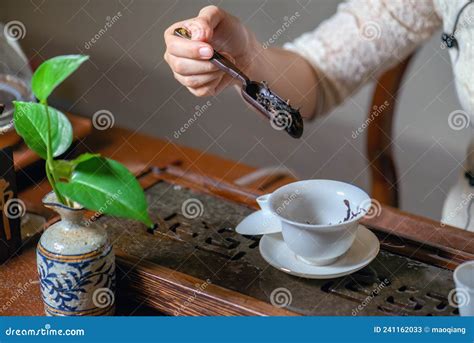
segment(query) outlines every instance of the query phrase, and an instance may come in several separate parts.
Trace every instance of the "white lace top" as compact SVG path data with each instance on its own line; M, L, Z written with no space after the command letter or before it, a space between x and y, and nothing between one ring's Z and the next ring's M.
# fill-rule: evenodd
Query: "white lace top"
M442 26L444 32L452 33L456 17L460 9L470 0L349 0L339 5L337 13L317 27L314 31L306 33L291 43L287 43L284 47L302 55L313 65L320 78L319 106L317 115L328 112L366 82L376 79L379 74L403 60ZM456 87L463 109L470 117L469 119L474 128L474 2L463 11L457 26L456 36L460 49L449 49L453 65Z
M421 44L441 28L450 35L454 29L456 18L461 9L470 0L350 0L340 4L336 14L324 22L316 29L303 35L291 43L287 43L284 47L303 55L314 67L319 78L318 107L316 115L328 112L366 82L377 79L379 74L400 62L411 53ZM474 172L474 2L464 9L459 20L455 35L460 49L449 49L454 71L456 89L464 111L457 119L456 125L464 125L470 122L472 137L466 160L466 169ZM443 209L443 223L474 231L474 219L469 222L468 218L474 218L474 205L460 212L459 204L463 202L467 194L472 194L472 188L461 174L458 182L449 193Z

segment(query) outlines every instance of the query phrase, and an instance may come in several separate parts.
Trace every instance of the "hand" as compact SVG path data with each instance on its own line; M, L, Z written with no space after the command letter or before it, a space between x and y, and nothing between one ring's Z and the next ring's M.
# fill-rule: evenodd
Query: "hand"
M215 6L207 6L200 11L197 17L173 24L165 32L164 36L167 48L164 57L174 73L174 77L192 93L197 96L209 96L216 95L228 86L234 84L235 80L208 61L212 56L214 48L243 70L250 64L251 53L257 50L258 43L252 33L235 17ZM192 33L192 40L187 40L173 35L173 31L179 27L184 27Z

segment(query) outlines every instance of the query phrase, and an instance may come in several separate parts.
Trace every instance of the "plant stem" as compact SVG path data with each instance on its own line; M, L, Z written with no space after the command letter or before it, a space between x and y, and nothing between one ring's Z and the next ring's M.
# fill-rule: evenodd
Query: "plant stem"
M46 148L47 152L46 169L46 173L48 180L52 187L54 192L56 195L57 199L61 204L69 206L69 204L61 194L57 188L56 185L57 180L55 175L53 163L52 148L51 125L51 120L48 106L47 101L42 101L42 103L45 107L46 114L47 118L47 144Z

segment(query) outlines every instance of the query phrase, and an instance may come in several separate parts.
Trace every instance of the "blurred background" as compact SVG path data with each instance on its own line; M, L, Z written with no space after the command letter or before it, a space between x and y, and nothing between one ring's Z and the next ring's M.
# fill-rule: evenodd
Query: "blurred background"
M163 58L164 48L163 33L165 29L174 22L195 16L201 8L210 4L218 5L238 17L254 30L262 42L268 41L289 17L299 13L298 19L276 40L275 45L281 45L312 29L335 12L339 1L331 0L266 0L213 1L189 0L98 0L0 0L0 22L18 21L24 26L23 38L18 41L34 66L53 56L62 54L81 53L90 55L91 59L53 95L50 103L66 111L87 116L104 109L113 113L116 126L122 126L147 134L176 142L258 167L282 165L294 170L300 178L331 178L353 183L368 190L369 178L365 152L366 132L355 139L351 133L362 125L367 116L373 85L368 85L328 116L308 123L302 140L295 140L271 128L268 122L246 107L238 95L232 89L215 98L196 98L176 82ZM445 195L458 177L468 141L469 130L453 131L448 124L448 114L461 108L455 94L448 52L440 48L440 33L434 36L418 53L403 87L397 112L394 149L401 182L401 209L439 220ZM200 109L204 108L199 119L180 136L175 133Z

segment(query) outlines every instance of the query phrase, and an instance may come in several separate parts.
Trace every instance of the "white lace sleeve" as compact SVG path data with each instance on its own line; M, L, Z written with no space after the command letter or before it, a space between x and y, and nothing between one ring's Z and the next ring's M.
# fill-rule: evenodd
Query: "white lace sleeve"
M437 14L432 0L350 0L339 5L337 13L323 23L313 31L304 34L293 42L285 44L284 48L297 52L306 58L314 67L319 77L319 85L318 114L327 112L340 103L366 82L388 68L396 64L411 53L421 43L432 35L435 30L441 26L441 20Z

